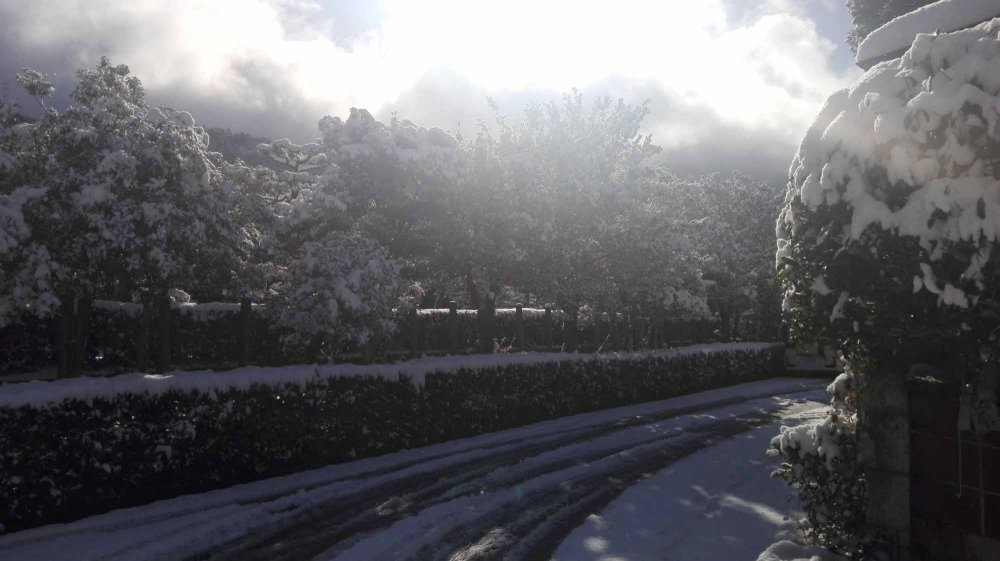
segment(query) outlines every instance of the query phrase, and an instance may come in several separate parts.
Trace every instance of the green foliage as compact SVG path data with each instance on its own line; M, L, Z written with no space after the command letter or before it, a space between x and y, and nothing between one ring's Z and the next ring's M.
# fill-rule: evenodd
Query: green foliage
M839 376L827 390L833 395L832 407L823 420L794 427L782 427L780 434L772 439L768 455L782 459L782 464L771 476L783 480L796 490L807 516L808 523L803 529L807 537L815 544L854 559L860 558L869 539L865 516L866 486L863 467L858 456L856 393L853 376L849 372Z

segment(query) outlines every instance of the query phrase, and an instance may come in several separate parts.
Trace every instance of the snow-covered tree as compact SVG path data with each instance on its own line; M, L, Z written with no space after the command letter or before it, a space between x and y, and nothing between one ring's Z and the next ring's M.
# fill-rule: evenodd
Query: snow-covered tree
M382 244L404 265L406 276L414 280L431 276L436 272L431 262L446 249L441 246L441 224L449 220L453 211L450 205L467 173L458 141L442 129L420 127L408 120L393 117L387 125L378 121L365 109L352 109L347 121L334 117L324 117L319 124L323 147L329 162L335 165L346 196L347 212L358 228Z
M99 296L127 299L144 293L197 282L226 282L239 264L241 241L249 233L237 227L230 212L232 197L208 151L208 137L188 113L164 107L148 107L143 87L124 65L115 66L104 58L94 70L79 70L71 105L60 113L44 101L54 90L41 74L26 69L17 80L46 109L36 123L14 123L8 113L0 125L0 312L0 322L25 311L45 317L77 299Z
M695 180L670 182L669 187L671 195L685 224L684 228L698 257L699 265L707 285L707 298L712 311L719 316L722 333L726 338L743 336L774 337L780 311L774 279L773 252L775 241L773 218L781 208L781 194L779 190L740 174L725 176L715 174ZM741 322L754 330L763 333L741 333Z
M357 233L334 233L320 240L305 242L299 255L292 261L285 272L284 280L276 285L273 296L268 301L268 311L288 334L285 343L292 347L309 346L310 359L320 353L329 357L346 348L363 345L375 336L391 331L394 327L391 316L392 306L396 301L399 282L398 269L386 250L373 240Z
M473 195L479 202L470 215L475 216L475 229L493 244L492 274L499 276L498 284L511 284L570 310L586 303L610 308L614 298L630 295L637 301L653 298L652 294L636 295L640 283L625 280L631 271L620 268L626 258L634 257L643 265L664 273L655 289L681 288L669 278L670 267L655 267L671 251L670 236L654 230L662 226L648 216L666 208L650 198L649 187L656 175L649 159L658 149L648 136L639 135L639 127L649 109L603 98L586 108L580 93L565 96L562 102L531 106L523 123L515 124L500 116L495 132L484 129L474 143ZM646 232L664 246L645 241L640 231L654 225ZM674 265L684 261L671 254ZM630 286L615 286L615 279ZM637 273L629 279L647 278Z

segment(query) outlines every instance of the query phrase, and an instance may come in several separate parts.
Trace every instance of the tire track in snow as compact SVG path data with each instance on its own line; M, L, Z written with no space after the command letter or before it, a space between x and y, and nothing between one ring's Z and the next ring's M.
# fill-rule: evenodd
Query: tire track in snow
M211 561L244 560L290 561L340 559L389 558L429 560L444 559L535 559L553 551L563 537L588 514L614 498L630 484L703 447L774 420L774 398L757 400L738 400L728 407L710 406L622 420L553 437L531 438L497 448L497 453L456 464L448 468L399 480L360 494L322 503L251 539L239 540L193 559ZM384 547L394 534L404 536L393 544Z

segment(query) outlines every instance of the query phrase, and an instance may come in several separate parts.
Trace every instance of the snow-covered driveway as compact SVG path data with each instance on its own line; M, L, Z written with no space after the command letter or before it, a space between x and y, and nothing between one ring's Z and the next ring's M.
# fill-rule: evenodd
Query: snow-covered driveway
M822 380L774 379L634 406L579 415L485 435L348 463L96 516L65 525L56 525L0 536L0 560L78 561L97 560L285 560L446 559L549 559L570 532L634 484L695 452L783 417L801 415L825 399Z

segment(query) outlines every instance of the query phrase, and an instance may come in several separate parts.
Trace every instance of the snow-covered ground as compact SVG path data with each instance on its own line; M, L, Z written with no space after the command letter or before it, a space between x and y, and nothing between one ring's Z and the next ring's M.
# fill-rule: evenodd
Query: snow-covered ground
M688 546L665 534L662 543L691 549L694 530L710 529L704 523L710 515L720 523L711 529L718 540L743 539L742 559L753 559L783 526L781 518L793 510L783 502L789 490L769 481L763 454L776 428L747 432L785 417L808 415L825 399L824 380L772 379L662 401L563 418L514 429L358 461L113 512L62 525L54 525L0 536L0 559L25 561L152 560L251 560L520 559L550 556L573 529L584 524L573 537L594 527L586 518L613 504L601 517L618 528L674 527L689 540ZM631 522L617 514L615 497L653 472L661 475L639 487L673 485L676 500L649 501ZM733 469L760 475L761 489L741 478L724 483ZM738 512L759 520L739 533ZM750 542L745 533L761 530L763 542ZM697 451L718 445L725 451L699 456ZM605 534L609 548L620 548L617 535Z
M764 457L763 452L782 424L796 424L822 417L825 407L796 409L783 419L737 436L684 458L646 480L628 489L600 513L590 515L584 524L573 531L560 546L554 557L560 561L637 561L655 559L674 559L688 561L745 561L754 558L778 539L803 539L795 523L805 515L789 497L789 489L785 482L768 477L776 463Z

